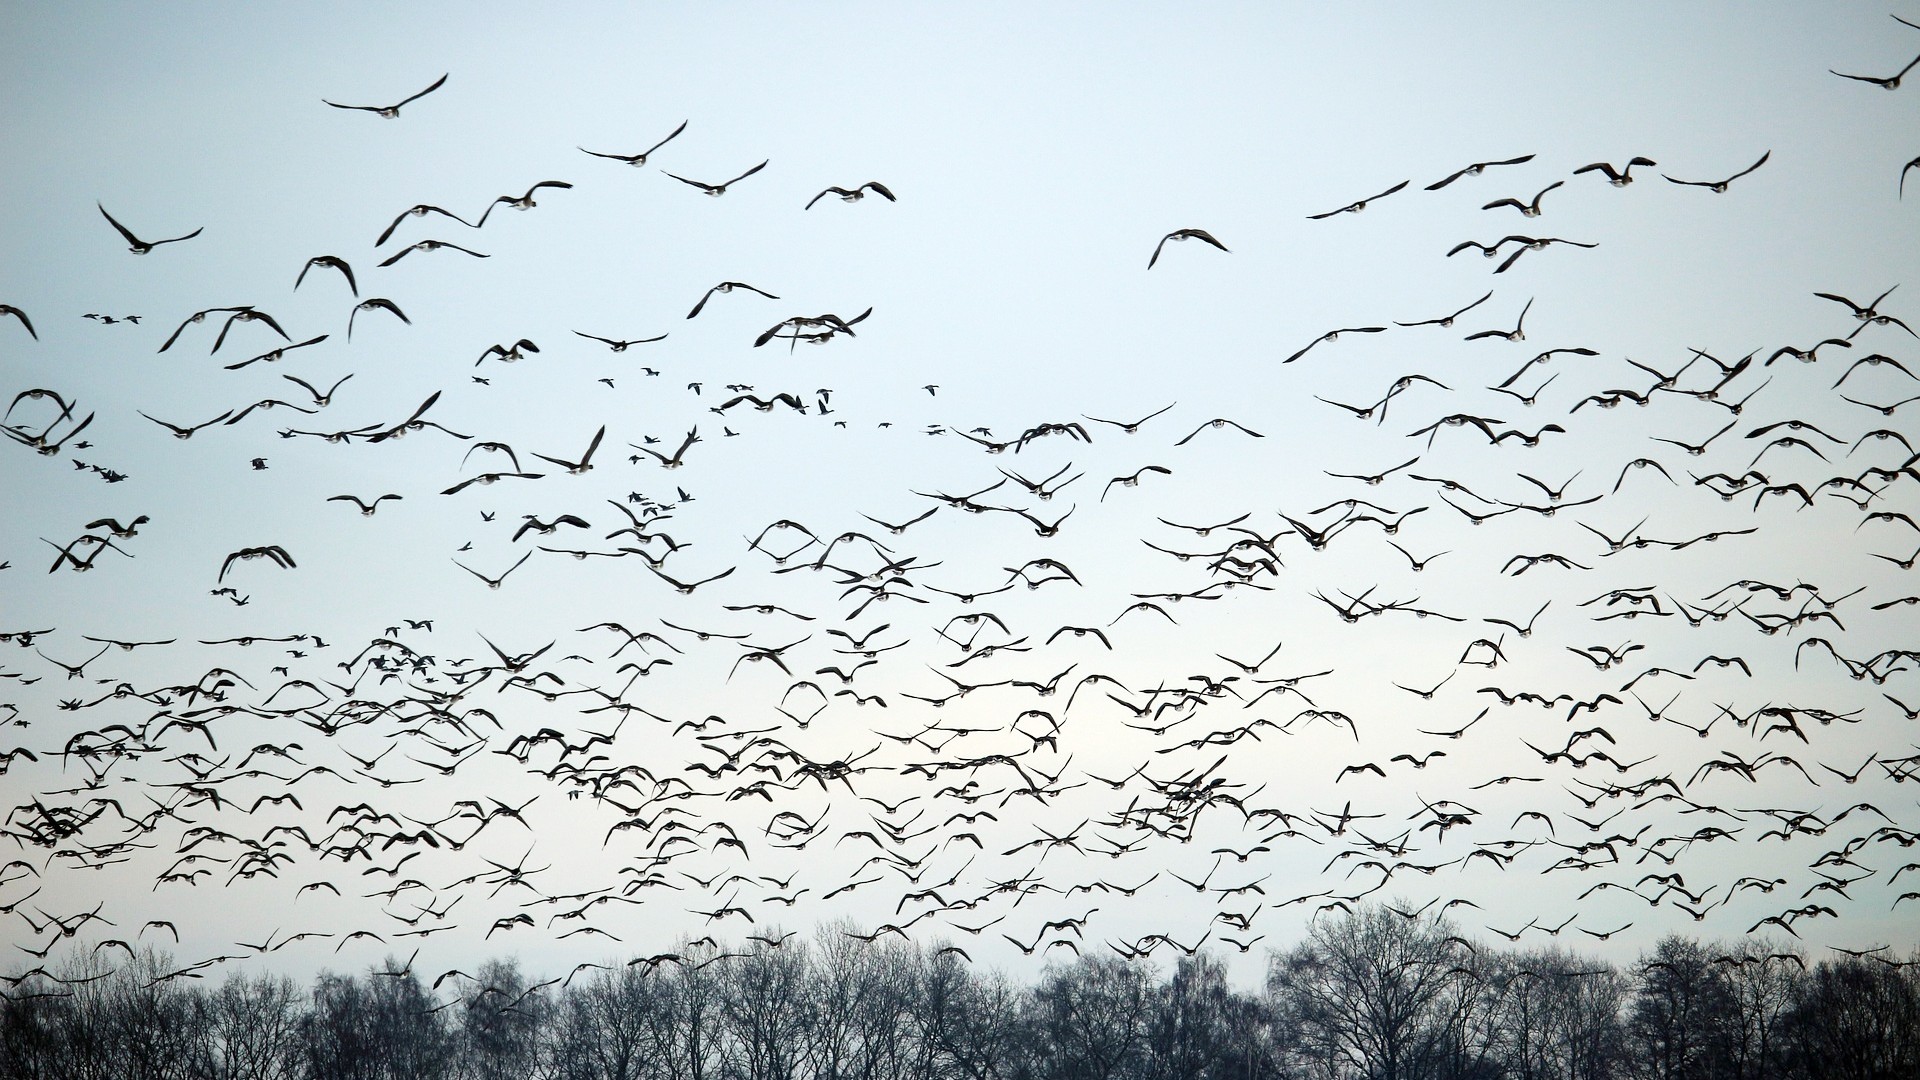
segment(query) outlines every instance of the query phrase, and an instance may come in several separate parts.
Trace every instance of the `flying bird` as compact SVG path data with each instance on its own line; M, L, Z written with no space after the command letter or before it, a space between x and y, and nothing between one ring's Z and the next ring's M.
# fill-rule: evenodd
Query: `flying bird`
M1366 209L1370 203L1395 193L1406 187L1410 181L1403 181L1375 195L1355 201L1337 209L1318 214L1308 215L1308 220L1319 220L1329 218L1342 213L1357 213Z
M393 105L381 106L345 105L322 99L324 104L341 109L372 112L386 119L396 119L402 107L439 89L447 80L449 74L444 74L425 89L408 97Z
M296 280L294 288L299 288L309 270L317 267L336 270L344 276L354 297L358 297L357 285L351 266L343 259L329 255L311 257L303 266Z
M536 183L520 196L502 195L496 198L483 213L474 227L483 227L492 210L503 205L515 210L525 211L538 205L534 198L535 193L544 188L563 189L571 189L573 185L567 182L554 180L549 180Z
M344 501L351 502L356 505L364 516L372 516L382 501L391 500L400 501L403 497L397 494L388 493L380 495L369 502L350 494L343 494L330 497L325 501Z
M718 197L724 195L732 185L760 171L770 163L770 159L750 168L741 174L723 183L711 184L683 177L670 173L664 174L681 182L700 189L709 196Z
M179 242L196 237L203 231L203 227L182 236L149 242L140 239L105 210L103 205L96 203L97 207L109 223L119 232L129 245L129 250L136 255L144 255L163 244Z
M1916 65L1920 65L1920 57L1917 57L1894 75L1886 77L1877 77L1842 73L1829 68L1830 73L1846 79L1865 82L1877 85L1887 90L1898 90L1903 77L1913 70Z
M623 352L632 345L652 343L663 340L669 335L663 334L643 339L613 339L585 333L575 330L576 335L608 345L611 352Z
M839 196L842 201L850 203L862 200L866 191L870 190L891 202L897 202L896 196L882 184L876 181L870 181L857 188L849 189L836 186L830 186L809 200L804 209L810 210L813 205L830 194Z
M1198 239L1217 248L1223 252L1229 252L1228 248L1205 230L1193 228L1182 228L1165 235L1156 245L1149 262L1149 270L1155 265L1166 243L1170 241L1181 242L1191 239Z
M620 161L635 167L642 167L647 163L649 156L683 132L688 124L684 120L672 133L644 151L631 155L612 154L592 151L579 147L584 152L594 156Z
M18 308L10 305L0 304L0 317L11 316L17 319L34 339L37 340L37 334L26 314Z
M297 565L287 551L278 545L243 548L227 555L221 566L217 581L223 581L225 575L236 562L265 558L282 568L292 568Z
M685 318L691 319L697 316L708 301L717 293L729 293L737 289L742 289L756 293L766 298L778 300L779 297L753 286L741 282L725 281L709 289L696 304Z
M1590 172L1602 172L1610 184L1617 187L1623 187L1633 183L1632 170L1635 166L1656 167L1658 163L1643 156L1634 156L1625 167L1617 170L1610 163L1598 162L1574 169L1572 175L1579 175Z
M1495 161L1477 162L1455 172L1425 188L1429 191L1437 191L1464 177L1481 175L1487 168L1498 166L1523 164L1532 160L1535 155L1529 154L1520 157Z
M380 235L375 242L376 247L383 246L401 223L410 217L423 217L430 213L444 216L471 228L478 226L443 208L428 204L417 204L400 213Z
M379 263L379 267L390 267L414 251L430 252L448 248L479 258L489 258L490 256L452 243L433 239L429 239L416 242L406 247Z
M1704 187L1716 193L1725 193L1732 182L1755 171L1770 159L1770 149L1750 166L1724 179L1716 181L1694 181L1677 179L1669 175L1662 174L1668 181L1679 185Z
M385 298L373 298L357 303L350 313L347 337L350 341L354 322L361 311L387 310L403 322L410 325L411 321L399 307L390 300Z

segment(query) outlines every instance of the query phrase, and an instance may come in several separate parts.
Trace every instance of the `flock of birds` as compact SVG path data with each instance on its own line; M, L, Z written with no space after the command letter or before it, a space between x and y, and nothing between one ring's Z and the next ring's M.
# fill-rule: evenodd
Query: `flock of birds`
M1272 360L1350 432L1301 470L1339 493L1319 507L1249 483L1200 521L1166 518L1188 476L1259 456L1271 417L1252 399L1233 418L1150 401L1135 420L1060 410L1015 432L929 421L962 482L871 494L858 510L764 521L738 542L702 529L704 448L723 438L777 440L804 423L882 438L852 392L691 381L671 422L550 432L538 452L469 426L442 393L491 383L481 369L543 354L529 337L446 360L450 384L415 405L374 400L348 348L360 314L410 325L400 300L363 294L368 259L430 226L473 240L413 239L378 262L443 251L471 258L495 209L529 210L575 185L547 179L468 214L421 202L393 216L366 253L287 267L294 288L351 294L337 339L247 304L158 316L86 314L173 347L270 347L221 371L287 363L279 395L237 405L210 383L210 419L139 415L179 440L219 438L255 470L281 455L429 439L461 479L443 487L315 494L382 527L398 504L462 499L482 530L447 560L500 595L501 630L407 616L353 641L282 630L138 640L115 635L108 606L59 613L0 607L0 775L6 778L0 924L28 979L69 942L131 954L141 939L182 942L181 927L143 906L230 888L281 901L273 933L182 960L163 980L283 950L400 949L441 933L497 944L573 939L653 965L709 960L730 932L779 948L778 919L866 913L853 936L1002 941L1025 956L1110 950L1126 957L1286 943L1281 911L1315 916L1385 899L1409 919L1435 911L1513 942L1693 927L1837 942L1852 919L1916 910L1918 652L1914 333L1890 283L1837 283L1806 298L1808 337L1729 356L1686 344L1664 359L1632 360L1576 340L1520 345L1554 299L1495 287L1442 315L1337 327ZM124 405L89 402L52 380L5 390L8 472L71 462L74 485L117 485L167 460L134 457ZM33 550L0 552L6 574L133 574L146 536L189 526L105 488L78 488L104 509ZM311 572L301 536L287 534L174 569L271 627L275 576ZM531 560L619 578L592 620L550 639L521 640L519 574ZM1549 193L1661 167L1645 156L1538 176L1527 153L1452 170L1424 191L1512 175L1534 194L1491 198L1484 211L1547 218ZM1402 373L1345 402L1369 356L1329 356L1361 337L1461 337L1469 362ZM738 346L851 344L885 317L867 311L781 316ZM8 380L73 317L0 304ZM1509 235L1464 243L1510 274L1526 252L1592 249L1605 238ZM785 312L776 282L691 287L689 321L718 306ZM1184 241L1232 255L1208 229L1183 227L1152 243L1147 270L1179 273ZM1721 180L1663 179L1714 194L1763 180L1772 151ZM643 169L673 152L687 122L641 152L582 154ZM194 241L203 229L150 241L99 206L134 255ZM664 340L573 330L575 347L622 353ZM1520 877L1541 882L1534 918L1496 919ZM1407 195L1406 180L1308 219L1328 222ZM449 86L447 76L391 106L324 104L392 119ZM769 168L766 160L721 183L664 174L717 198ZM669 953L650 935L676 919L708 936ZM812 195L852 202L896 192L871 181ZM1822 550L1787 552L1774 538L1812 527ZM1749 569L1794 556L1814 581ZM95 883L139 875L147 891L101 893ZM1628 403L1660 434L1613 422ZM1565 446L1576 468L1536 475ZM1143 559L1150 585L1114 573Z

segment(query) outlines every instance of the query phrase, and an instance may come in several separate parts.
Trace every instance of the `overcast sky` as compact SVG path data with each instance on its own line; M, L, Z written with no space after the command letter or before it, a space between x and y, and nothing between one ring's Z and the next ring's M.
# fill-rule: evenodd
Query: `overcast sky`
M1891 76L1920 53L1920 35L1878 6L1620 4L1572 13L1525 5L603 5L561 16L514 6L25 5L0 43L0 297L33 323L0 317L0 388L15 437L0 449L0 749L25 748L0 777L19 863L0 874L1 940L42 948L35 924L105 905L84 940L178 931L183 963L310 931L263 962L300 974L420 950L435 971L514 951L535 970L845 917L866 932L889 922L1019 971L1044 922L1098 909L1077 946L1211 935L1247 976L1333 898L1436 900L1470 934L1508 931L1627 959L1668 931L1729 939L1805 903L1834 909L1789 921L1809 946L1915 945L1905 849L1875 830L1915 828L1915 675L1914 525L1916 475L1900 473L1920 410L1916 338L1817 292L1911 322L1920 202L1897 197L1915 142L1914 94L1833 75ZM1166 783L1219 781L1198 816L1163 813ZM477 826L458 803L497 798L526 812ZM829 314L847 323L816 345L782 322ZM800 764L858 760L847 782L806 780ZM200 233L135 257L100 208L146 242ZM1578 168L1643 156L1628 186ZM334 833L356 803L400 818ZM430 427L377 441L431 398ZM593 796L623 764L658 777ZM876 180L898 200L822 198ZM717 199L672 176L718 184L766 162ZM438 847L387 843L439 821ZM489 640L538 682L515 688ZM541 473L442 493L484 472ZM545 870L503 886L496 864Z

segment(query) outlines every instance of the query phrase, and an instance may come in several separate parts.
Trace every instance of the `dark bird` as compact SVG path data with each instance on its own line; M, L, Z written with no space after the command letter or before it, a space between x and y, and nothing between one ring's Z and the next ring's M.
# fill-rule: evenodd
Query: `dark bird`
M1319 220L1331 217L1342 213L1355 213L1365 210L1370 203L1395 193L1406 187L1409 181L1403 181L1377 194L1351 203L1331 211L1313 215L1308 215L1308 220Z
M1379 326L1355 327L1341 328L1323 333L1311 342L1282 361L1283 364L1294 362L1321 343L1337 340L1344 333L1376 333L1383 332L1388 328Z
M431 252L445 248L455 250L477 258L489 258L490 256L452 243L433 239L428 239L412 244L379 263L380 267L390 267L414 251Z
M718 197L724 195L732 185L762 170L771 160L769 159L747 170L741 174L723 183L711 184L683 177L670 173L664 174L681 182L700 189L709 196Z
M189 426L183 426L157 419L137 409L138 414L161 426L166 428L178 438L187 439L200 430L226 420L232 415L231 410L224 412L219 416L205 422Z
M441 492L444 495L453 495L474 484L489 485L501 479L512 478L541 479L545 474L515 471L513 472L494 472L484 473L460 482Z
M448 75L444 74L425 89L406 98L395 104L386 106L369 106L345 105L322 99L324 103L336 108L342 109L373 112L385 119L396 119L402 107L438 89L446 82Z
M1860 305L1841 295L1821 292L1814 292L1814 296L1845 305L1861 323L1874 323L1880 325L1899 325L1913 335L1914 331L1903 322L1896 318L1878 311L1878 304L1894 291L1898 286L1891 287L1865 306Z
M475 227L483 227L492 210L502 205L515 210L528 210L538 205L534 198L535 193L544 188L563 189L571 189L573 185L567 182L554 180L549 180L536 183L520 196L502 195L496 198L482 214Z
M1490 299L1493 293L1490 289L1486 294L1477 300L1448 315L1416 322L1402 322L1396 321L1395 325L1403 327L1411 327L1429 325L1435 325L1444 328L1450 328L1457 318Z
M443 208L428 204L417 204L400 213L380 235L375 243L376 247L384 245L401 223L409 217L423 217L429 213L436 214L449 218L471 228L476 228L475 224Z
M1632 158L1624 168L1617 170L1608 163L1599 162L1580 167L1573 171L1574 176L1596 171L1603 173L1611 185L1622 188L1633 182L1631 171L1635 166L1656 167L1657 162L1642 156L1637 156Z
M197 237L204 228L196 228L193 232L177 237L149 242L143 241L115 219L105 210L103 205L96 203L101 213L129 244L129 250L136 255L144 255L163 244L178 242Z
M669 335L663 334L649 338L627 340L607 338L575 331L576 335L608 345L611 351L616 353L623 352L632 345L652 343L663 340Z
M1830 73L1846 79L1865 82L1877 85L1887 90L1895 90L1899 88L1902 78L1914 69L1915 65L1920 65L1920 57L1917 57L1894 75L1886 77L1877 77L1842 73L1829 68Z
M1494 337L1499 337L1511 341L1525 340L1524 327L1524 319L1534 300L1530 298L1517 318L1515 326L1511 331L1492 329L1471 334L1466 336L1465 340L1471 341Z
M1661 175L1670 182L1685 186L1698 186L1707 188L1716 193L1724 193L1733 181L1755 171L1770 159L1770 149L1750 166L1724 179L1716 181L1696 181L1680 180L1665 174Z
M635 167L642 167L647 163L649 156L683 132L688 124L684 120L672 133L644 151L637 154L627 155L604 153L587 150L583 147L578 148L589 155L620 161Z
M361 311L387 310L403 322L410 325L411 321L399 307L390 300L383 298L373 298L357 303L350 313L347 337L350 341L354 322Z
M18 308L11 305L0 304L0 317L11 316L17 319L32 337L37 341L37 334L26 314Z
M1495 161L1477 162L1457 171L1426 187L1427 191L1437 191L1464 177L1481 175L1488 167L1523 164L1532 160L1535 155L1528 154L1520 157Z
M336 270L344 276L354 297L358 297L357 285L351 266L343 259L329 255L311 257L303 266L296 279L295 290L299 287L308 271L316 267Z
M1143 474L1150 473L1156 473L1164 475L1171 475L1171 469L1156 465L1147 465L1129 475L1112 478L1103 490L1101 500L1103 502L1108 491L1114 486L1133 487L1137 486Z
M606 429L604 423L595 433L582 457L576 461L570 461L537 453L533 456L564 468L571 474L579 474L588 471L592 468L591 460L604 436Z
M1148 421L1166 412L1175 406L1176 402L1155 411L1136 421L1128 422L1086 416L1087 419L1097 423L1103 423L1118 427L1126 434L1134 434Z
M452 560L459 567L486 583L490 589L499 589L506 578L528 560L531 554L530 550L505 571L496 577L490 577L462 564L457 560Z
M709 289L696 304L685 318L691 319L697 316L708 301L717 293L729 293L737 289L742 289L756 293L766 298L778 300L779 297L753 286L744 283L732 281L725 281Z
M1529 201L1524 202L1516 198L1510 197L1487 203L1481 209L1489 210L1511 205L1526 217L1538 217L1541 213L1541 199L1549 192L1563 185L1565 181L1556 181L1540 191Z
M377 496L370 503L357 496L346 494L329 497L326 501L345 501L354 503L363 515L372 516L383 501L390 500L400 501L403 497L397 494L388 493Z
M871 191L882 196L890 202L897 202L896 196L882 184L876 181L870 181L854 189L849 189L836 186L830 186L809 200L804 209L810 210L815 203L829 195L838 195L842 201L850 203L863 200L866 191Z
M1149 262L1149 270L1154 266L1166 243L1170 241L1181 242L1191 239L1198 239L1217 248L1223 252L1230 251L1222 243L1205 230L1192 228L1183 228L1165 235L1156 245Z
M221 566L217 581L222 581L235 562L266 558L281 568L292 568L297 565L285 549L276 545L244 548L227 555Z
M1264 438L1263 434L1251 430L1230 419L1216 418L1202 424L1189 434L1174 444L1176 447L1185 445L1203 431L1212 428L1220 428L1230 426L1249 436L1256 438Z

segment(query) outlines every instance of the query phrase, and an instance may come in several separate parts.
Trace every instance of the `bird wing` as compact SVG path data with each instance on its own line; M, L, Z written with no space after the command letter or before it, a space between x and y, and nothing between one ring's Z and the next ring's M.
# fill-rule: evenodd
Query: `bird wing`
M447 81L448 75L443 73L441 77L421 91L405 99L393 106L396 110L438 89Z
M143 242L129 230L115 219L105 210L103 205L97 202L97 206L106 219L132 246L146 246Z

